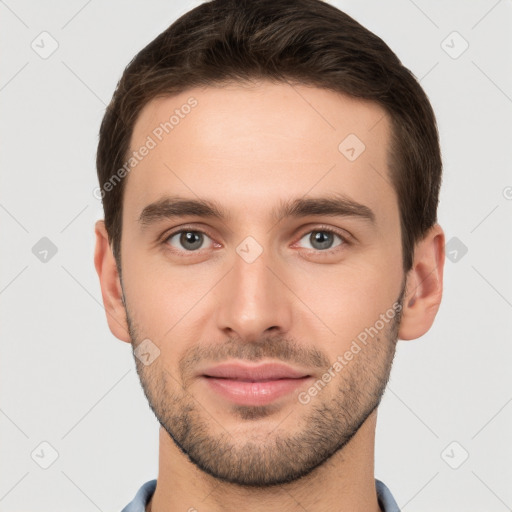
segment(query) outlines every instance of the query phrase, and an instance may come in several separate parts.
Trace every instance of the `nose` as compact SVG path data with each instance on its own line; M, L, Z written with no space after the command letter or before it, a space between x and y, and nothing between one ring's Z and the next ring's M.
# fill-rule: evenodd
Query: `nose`
M274 331L282 335L290 331L292 320L292 299L293 295L287 287L283 268L264 251L255 260L251 262L238 254L234 253L233 267L220 284L216 292L220 294L216 316L219 329L230 337L236 335L245 341L257 341L270 332Z

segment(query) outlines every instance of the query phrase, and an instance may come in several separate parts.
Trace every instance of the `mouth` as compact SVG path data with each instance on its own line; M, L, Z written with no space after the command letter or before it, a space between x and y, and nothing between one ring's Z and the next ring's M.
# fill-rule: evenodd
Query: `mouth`
M208 388L221 397L239 405L266 405L282 397L287 396L313 378L309 373L278 363L269 363L257 366L250 366L237 363L230 363L206 369L201 376Z

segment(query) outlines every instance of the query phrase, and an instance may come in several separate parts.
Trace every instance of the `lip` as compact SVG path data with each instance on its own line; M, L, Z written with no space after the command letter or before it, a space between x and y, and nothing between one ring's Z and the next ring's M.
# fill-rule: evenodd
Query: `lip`
M269 363L256 366L228 363L206 369L200 377L210 389L224 398L239 405L265 405L291 393L299 387L303 386L305 382L310 380L312 376L303 371L278 363Z
M287 365L280 363L266 363L255 366L237 363L225 363L223 364L208 368L201 372L203 376L211 377L254 382L278 380L281 379L299 379L310 375L306 372L295 369Z

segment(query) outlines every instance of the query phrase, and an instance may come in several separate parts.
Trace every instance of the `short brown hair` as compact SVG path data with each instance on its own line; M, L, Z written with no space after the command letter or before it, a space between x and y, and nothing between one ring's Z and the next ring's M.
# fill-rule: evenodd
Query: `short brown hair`
M381 39L340 10L320 0L214 0L204 3L183 15L137 54L124 71L101 124L97 156L97 171L102 194L106 228L116 261L120 267L120 250L124 178L105 192L103 188L127 160L134 125L143 107L155 97L177 94L194 87L264 79L275 82L290 82L322 88L375 102L384 108L391 120L392 136L388 151L389 177L397 195L400 213L403 265L406 272L412 267L415 245L437 221L437 209L442 167L436 120L428 98L414 76Z

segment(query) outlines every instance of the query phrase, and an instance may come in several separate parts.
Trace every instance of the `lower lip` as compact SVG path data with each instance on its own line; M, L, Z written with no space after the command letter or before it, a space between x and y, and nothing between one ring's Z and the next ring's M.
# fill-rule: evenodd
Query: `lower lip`
M265 405L270 403L279 398L289 394L311 379L311 377L296 378L292 379L288 378L269 381L249 382L245 381L202 376L209 387L222 396L239 405Z

